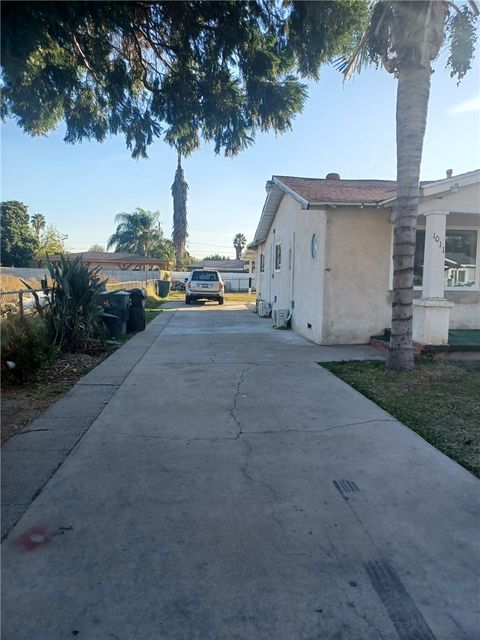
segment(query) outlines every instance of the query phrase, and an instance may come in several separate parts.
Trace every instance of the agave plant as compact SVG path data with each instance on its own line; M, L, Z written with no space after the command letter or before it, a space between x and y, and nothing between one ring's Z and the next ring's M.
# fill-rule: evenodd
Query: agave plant
M87 264L83 264L80 256L71 261L60 255L59 263L52 263L47 256L47 264L53 284L48 304L43 310L39 307L37 296L37 309L44 317L51 334L52 342L65 352L91 351L103 341L105 333L102 317L103 310L98 301L99 295L105 288L105 283L101 281L98 274L100 268L93 268Z

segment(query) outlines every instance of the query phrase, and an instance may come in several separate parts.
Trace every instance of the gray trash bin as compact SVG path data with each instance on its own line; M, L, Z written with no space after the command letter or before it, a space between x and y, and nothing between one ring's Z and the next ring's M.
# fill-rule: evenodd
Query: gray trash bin
M155 283L155 288L156 294L160 297L164 297L164 298L168 297L170 291L171 283L170 281L166 280L156 280Z

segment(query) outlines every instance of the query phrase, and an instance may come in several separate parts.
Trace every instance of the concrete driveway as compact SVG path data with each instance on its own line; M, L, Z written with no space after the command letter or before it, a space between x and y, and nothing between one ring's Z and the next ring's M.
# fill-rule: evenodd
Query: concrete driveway
M236 640L473 640L479 637L477 576L479 567L478 532L479 481L316 363L320 360L372 357L370 347L317 347L288 331L277 331L241 305L173 306L76 386L74 396L97 386L120 385L94 422L12 530L3 545L3 640ZM133 357L138 361L128 375L119 373Z

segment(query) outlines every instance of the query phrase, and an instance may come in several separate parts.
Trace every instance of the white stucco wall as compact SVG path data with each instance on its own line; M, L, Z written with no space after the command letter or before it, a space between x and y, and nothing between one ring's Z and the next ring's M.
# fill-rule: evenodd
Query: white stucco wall
M271 303L273 309L292 309L292 328L301 335L320 344L322 337L322 321L325 232L325 212L318 210L302 210L299 204L286 194L280 204L273 224L269 232L266 242L258 247L256 260L257 270L257 297ZM275 244L282 244L282 266L280 270L275 270ZM313 234L317 235L317 258L311 256L311 243ZM265 272L260 274L260 255L263 251L265 255Z
M391 296L388 289L391 258L391 244L392 226L389 209L358 208L337 208L328 210L325 284L323 344L351 343L367 343L372 335L377 335L390 325L391 305Z
M302 335L316 343L323 343L323 317L325 266L326 229L326 214L324 210L300 210L297 216L297 223L295 233L295 254L294 295L295 306L292 318L292 328ZM312 238L315 233L317 243L317 254L315 259L312 255Z

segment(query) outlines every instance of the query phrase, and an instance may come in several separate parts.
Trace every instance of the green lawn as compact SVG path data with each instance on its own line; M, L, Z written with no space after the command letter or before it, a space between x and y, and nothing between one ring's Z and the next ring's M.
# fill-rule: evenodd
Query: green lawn
M224 294L225 302L230 302L255 303L256 294L254 293L249 294L245 292L230 292ZM185 292L175 291L171 291L167 299L157 298L159 300L163 303L167 301L183 301L185 298Z
M361 361L322 363L323 366L390 413L440 450L480 478L480 362L452 363L438 356L434 358L418 358L415 371L395 372L387 370L383 362Z

